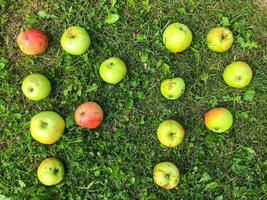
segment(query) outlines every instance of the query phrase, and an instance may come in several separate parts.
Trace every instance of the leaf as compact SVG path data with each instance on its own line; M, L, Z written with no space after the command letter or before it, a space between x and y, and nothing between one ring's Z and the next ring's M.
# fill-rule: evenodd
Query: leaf
M0 200L11 200L11 198L5 196L0 194Z
M219 195L221 196L218 196L214 199L217 200L223 200L223 195Z
M43 10L42 10L37 13L41 18L50 19L54 19L59 18L53 14L50 14Z
M133 7L135 7L135 0L127 0L129 4Z
M143 92L139 91L138 93L137 91L137 96L139 100L144 100L145 98L145 94Z
M119 15L117 14L111 14L109 15L108 15L104 22L108 24L112 24L118 21L119 19Z
M67 116L65 120L66 122L66 128L67 128L71 127L74 123L74 122L73 118L72 118L68 116L68 118Z
M118 0L111 0L111 7L112 9L115 5L117 1Z
M256 153L252 148L248 147L242 147L243 149L247 151L247 152L251 154L255 154Z
M26 22L31 24L36 22L39 20L35 17L32 17L28 16L24 18L26 19L25 20Z
M86 92L96 92L98 88L98 85L95 83L92 84L87 86L87 88Z
M245 101L252 101L254 97L256 92L254 91L256 90L247 90L244 95L244 97L243 97Z
M141 60L142 62L146 62L147 61L149 56L147 52L145 51L146 52L142 52L141 55Z
M27 187L26 186L26 185L23 181L19 180L18 181L21 188Z
M218 182L217 181L213 181L215 182L212 182L206 185L205 190L210 190L215 188L219 186Z
M210 180L211 180L211 176L206 172L204 173L203 174L199 182L206 182Z
M171 74L170 67L168 64L164 63L163 63L161 67L161 71L162 71L164 75L170 75Z
M222 21L221 19L222 25L226 27L231 25L229 21L229 18L226 17L222 17Z

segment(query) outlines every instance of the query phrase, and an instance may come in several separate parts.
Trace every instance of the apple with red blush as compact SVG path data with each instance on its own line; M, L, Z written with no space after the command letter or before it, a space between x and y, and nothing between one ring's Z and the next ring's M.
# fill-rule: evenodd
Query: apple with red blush
M94 102L86 102L82 104L76 109L74 116L76 123L80 126L84 128L94 129L100 126L103 120L103 114L104 116L103 110L100 105Z

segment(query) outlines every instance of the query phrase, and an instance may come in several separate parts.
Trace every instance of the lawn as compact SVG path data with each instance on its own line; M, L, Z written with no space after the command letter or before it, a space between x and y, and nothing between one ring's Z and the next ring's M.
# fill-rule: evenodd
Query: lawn
M114 1L90 0L0 0L0 44L0 200L40 199L67 200L91 199L142 200L171 200L175 199L194 200L245 200L249 199L258 200L267 198L267 185L266 180L267 162L263 155L267 153L266 141L267 87L266 66L267 62L266 39L267 35L266 0L226 0L222 1L206 0L122 0ZM32 138L29 131L31 117L37 113L51 109L62 115L66 121L66 129L62 138L54 145L42 145ZM172 22L180 22L187 25L193 33L193 42L187 50L181 53L173 54L166 49L162 42L162 34L165 27ZM60 38L64 30L71 25L78 25L84 27L90 35L92 43L90 49L82 56L72 56L63 51L60 45ZM44 31L49 39L49 46L46 52L37 56L28 56L22 53L16 43L16 37L22 30L37 28ZM102 107L105 114L103 123L99 128L91 130L80 128L74 122L73 115L77 106L88 100L98 102ZM25 76L36 72L44 74L51 80L53 90L47 99L36 102L26 99L21 90L22 81ZM246 88L239 90L226 85L222 77L223 69L234 60L242 60L248 63L253 71L253 80ZM46 187L39 182L36 174L37 168L41 161L52 156L63 161L66 171L65 179L56 186ZM159 123L170 118L179 121L187 132L184 141L177 148L168 148L160 145L156 133ZM217 106L225 106L233 113L234 125L228 132L220 134L209 131L204 125L203 116L207 110ZM166 190L155 185L153 181L152 172L154 166L161 161L172 161L179 169L181 174L179 186L174 189ZM127 75L119 84L111 85L103 82L98 73L101 62L111 56L117 56L126 62L128 70ZM207 32L217 26L225 26L232 30L234 37L234 44L226 53L217 53L208 49L205 41ZM185 94L177 100L171 101L163 97L160 92L160 85L163 80L171 77L182 77L186 84ZM117 14L120 18L112 23L106 18L112 14Z

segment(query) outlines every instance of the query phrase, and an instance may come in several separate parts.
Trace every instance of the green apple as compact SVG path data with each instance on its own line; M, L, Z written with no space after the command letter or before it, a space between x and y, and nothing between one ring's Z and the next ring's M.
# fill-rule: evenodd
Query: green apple
M30 127L30 131L33 138L39 142L43 144L52 144L59 140L63 133L65 128L65 122L63 118L60 115L55 112L51 111L46 111L36 114L31 120Z
M153 178L155 183L161 187L165 188L166 189L171 189L177 186L179 182L179 176L180 176L178 168L172 163L170 162L160 162L162 163L158 163L154 168L153 173Z
M214 108L205 113L204 119L206 127L212 131L220 133L224 132L231 128L231 127L233 123L233 117L230 111L227 109L223 107L216 107L218 108Z
M186 25L179 23L174 23L170 25L164 30L163 37L163 42L166 48L170 51L174 53L181 52L187 49L190 45L192 41L192 34L190 30Z
M175 147L181 143L184 137L185 133L185 132L182 126L177 121L173 120L165 120L158 126L157 133L158 140L164 145L168 147Z
M80 55L85 53L90 46L91 43L89 34L87 32L84 28L77 26L74 26L70 27L63 32L61 39L61 45L64 50L68 53L72 55Z
M252 78L252 71L250 67L247 63L240 61L235 61L233 62L225 68L223 75L223 78L226 83L230 86L240 89L246 87L250 82Z
M28 75L23 81L22 86L22 91L27 98L32 100L37 101L45 98L50 94L51 90L51 84L49 80L44 76L40 74L30 74L32 75Z
M41 162L38 168L37 173L38 178L40 181L42 183L47 186L50 186L55 185L62 181L64 177L65 172L64 167L62 161L59 160L55 158L51 157L52 158L47 158Z
M228 29L224 27L217 27L210 30L207 35L207 44L210 49L216 52L224 52L228 50L232 46L233 42L233 36L232 32Z
M184 93L185 89L185 83L183 79L178 77L179 78L168 79L164 80L161 84L161 88L160 88L162 95L168 99L173 100L177 99Z
M126 74L127 70L126 64L119 58L117 57L111 57L107 59L101 64L99 71L100 75L100 77L106 82L112 84L116 84L122 80Z

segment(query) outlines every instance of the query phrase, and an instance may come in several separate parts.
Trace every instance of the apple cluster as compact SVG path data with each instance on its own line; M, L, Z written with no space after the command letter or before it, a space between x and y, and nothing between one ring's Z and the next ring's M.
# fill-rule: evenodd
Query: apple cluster
M62 137L65 129L65 122L62 116L55 112L51 111L44 111L38 113L32 117L30 124L30 132L33 138L40 143L49 145L55 143ZM163 43L167 49L173 53L178 53L187 49L190 45L192 41L192 33L186 25L179 23L174 23L166 27L163 33ZM62 35L60 42L62 47L68 54L75 55L82 55L87 51L91 44L90 36L84 28L77 26L72 26L65 30ZM88 101L78 106L74 114L75 123L83 128L94 129L100 126L103 120L104 114L103 110L100 105L95 102ZM42 31L35 29L30 29L19 34L17 38L17 43L22 52L28 55L36 55L45 52L48 46L48 39ZM51 83L48 78L41 74L30 74L23 80L22 87L23 94L29 99L35 101L39 101L49 96L52 89ZM160 123L157 130L157 138L162 145L172 148L176 147L182 142L186 132L180 123L172 119L168 119ZM223 73L223 79L229 85L236 88L242 88L248 85L252 78L252 71L247 63L240 61L235 61L226 67ZM53 157L42 160L37 171L37 175L40 181L45 185L49 186L57 184L63 180L64 176L64 167L61 161ZM206 127L212 131L220 133L224 132L231 128L233 121L233 117L231 113L228 109L222 107L218 107L212 109L205 113L204 120ZM100 76L106 83L113 84L117 84L126 76L127 70L126 64L119 57L110 57L102 62L99 71ZM161 162L156 165L153 170L153 179L156 184L166 189L171 189L177 186L179 182L179 170L172 162ZM224 52L232 47L233 41L233 34L229 29L222 27L216 27L209 31L207 35L207 47L216 52ZM185 81L180 77L174 77L163 81L160 86L160 90L163 96L170 100L176 100L185 92Z

